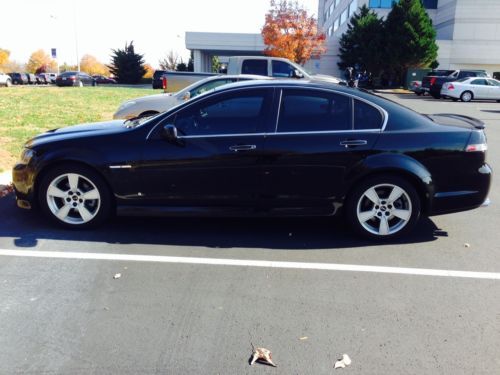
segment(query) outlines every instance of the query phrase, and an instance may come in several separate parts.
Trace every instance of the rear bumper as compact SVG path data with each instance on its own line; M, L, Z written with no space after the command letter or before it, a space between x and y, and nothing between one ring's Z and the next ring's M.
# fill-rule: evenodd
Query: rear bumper
M484 164L477 172L474 177L474 187L467 190L440 192L435 192L430 209L429 216L432 216L470 210L483 206L489 205L489 201L488 196L491 183L492 171L488 164Z

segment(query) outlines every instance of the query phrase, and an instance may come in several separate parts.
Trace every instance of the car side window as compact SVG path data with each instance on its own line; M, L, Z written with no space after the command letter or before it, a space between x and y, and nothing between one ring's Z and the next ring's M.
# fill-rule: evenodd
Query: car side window
M499 81L491 80L492 79L488 80L489 84L492 86L500 87L500 83Z
M488 85L487 81L484 79L476 79L471 82L472 85Z
M262 126L267 116L267 112L266 99L268 91L264 89L257 90L249 90L235 94L226 94L213 98L209 98L193 105L179 112L176 116L175 121L175 125L181 135L190 136L241 134L255 133Z
M279 133L288 132L336 131L347 130L352 130L350 98L343 95L312 90L283 89L277 130Z
M208 82L190 91L190 98L193 98L205 92L228 83L236 82L235 81L235 79L219 79L221 80L216 80Z
M268 74L268 61L264 59L247 59L243 61L242 66L242 74L250 74L267 76Z
M272 69L273 71L272 76L278 78L288 78L293 77L293 73L295 69L289 64L285 62L273 60L272 63Z
M383 123L383 118L381 113L378 109L367 103L360 100L354 100L354 129L357 130L380 129Z
M472 72L465 72L461 71L458 76L458 78L471 77L477 76Z

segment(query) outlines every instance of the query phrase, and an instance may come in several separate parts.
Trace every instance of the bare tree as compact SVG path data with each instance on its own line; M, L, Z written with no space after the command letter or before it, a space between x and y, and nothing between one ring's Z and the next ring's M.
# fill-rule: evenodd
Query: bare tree
M171 50L167 53L165 58L159 60L159 65L162 70L175 70L177 66L179 59L179 55L175 52Z

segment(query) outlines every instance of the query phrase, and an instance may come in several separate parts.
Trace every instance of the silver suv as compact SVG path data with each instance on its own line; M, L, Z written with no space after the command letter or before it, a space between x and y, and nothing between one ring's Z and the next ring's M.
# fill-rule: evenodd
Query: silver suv
M7 75L2 72L0 72L0 85L1 85L5 86L10 87L12 83L10 76Z

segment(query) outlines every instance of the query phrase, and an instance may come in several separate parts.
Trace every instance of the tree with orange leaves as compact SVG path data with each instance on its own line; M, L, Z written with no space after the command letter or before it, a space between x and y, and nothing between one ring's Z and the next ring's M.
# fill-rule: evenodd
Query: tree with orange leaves
M313 54L320 55L327 51L324 45L326 37L324 33L319 33L317 27L317 21L313 16L309 16L306 10L295 1L279 0L280 1L271 0L271 8L265 17L265 24L261 31L266 47L265 54L269 56L287 58L300 64L303 64L309 60Z

